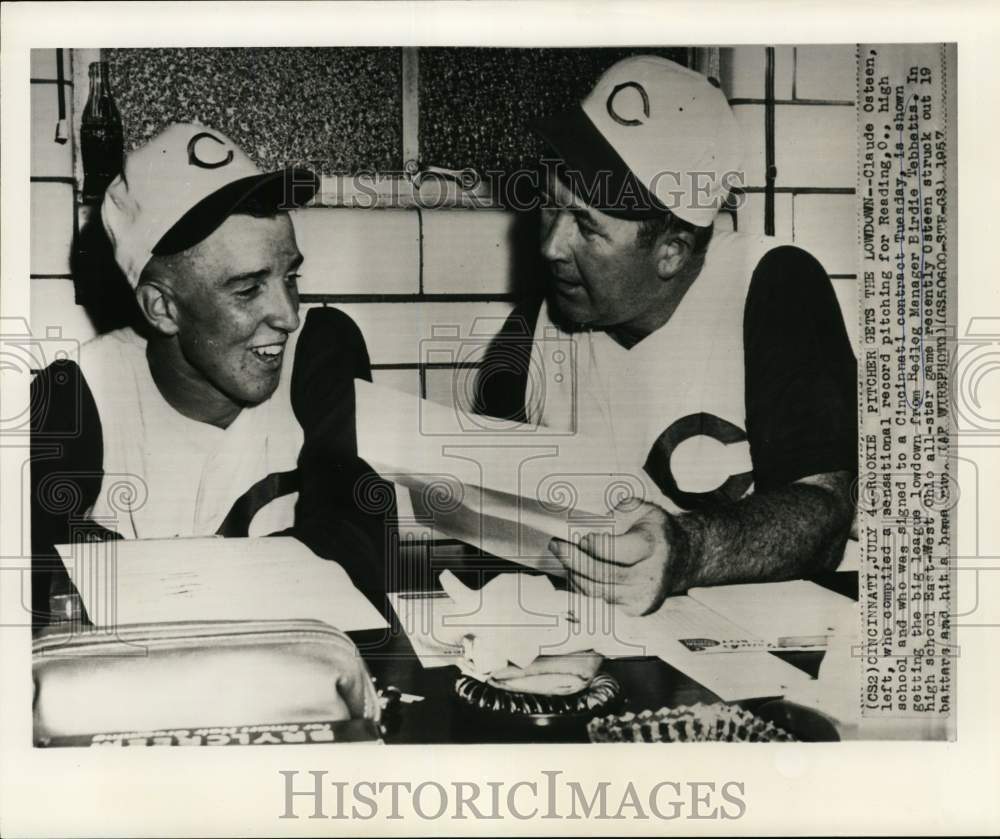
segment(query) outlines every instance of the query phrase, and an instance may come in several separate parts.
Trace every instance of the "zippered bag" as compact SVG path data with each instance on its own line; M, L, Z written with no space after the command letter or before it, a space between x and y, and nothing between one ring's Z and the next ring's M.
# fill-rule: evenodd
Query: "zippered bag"
M219 731L238 744L254 744L255 739L265 742L319 742L340 739L379 739L380 704L374 685L354 642L344 633L318 620L262 620L258 621L208 621L122 625L113 629L80 628L57 630L36 639L33 645L34 727L36 745L165 744L170 740L199 746L220 743ZM365 721L340 728L346 735L340 738L326 734L300 739L300 732L334 732L344 721ZM272 731L278 732L277 740L232 735Z

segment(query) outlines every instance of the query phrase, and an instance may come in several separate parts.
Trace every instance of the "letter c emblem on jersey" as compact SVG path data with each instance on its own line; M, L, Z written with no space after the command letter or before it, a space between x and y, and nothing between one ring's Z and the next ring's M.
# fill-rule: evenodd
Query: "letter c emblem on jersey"
M188 142L187 149L189 164L197 166L201 168L212 169L219 168L228 164L234 159L234 151L230 148L224 158L214 162L203 160L197 156L197 146L199 142L204 139L208 139L220 145L225 145L225 143L213 134L206 132L200 132L192 137Z
M606 104L607 111L610 117L617 123L624 126L639 126L650 116L650 104L647 92L638 82L628 81L615 86L609 95ZM615 103L616 98L626 89L633 89L638 92L641 102L642 112L644 119L640 119L636 116L624 116L616 110ZM636 104L633 97L628 97L633 100L630 104Z
M680 489L671 467L671 456L680 444L689 439L701 435L710 437L726 445L747 441L747 435L742 428L713 414L703 413L693 413L677 419L658 437L651 448L643 468L663 493L682 509L692 511L736 501L743 497L753 482L753 471L728 476L717 488L708 492L688 492Z

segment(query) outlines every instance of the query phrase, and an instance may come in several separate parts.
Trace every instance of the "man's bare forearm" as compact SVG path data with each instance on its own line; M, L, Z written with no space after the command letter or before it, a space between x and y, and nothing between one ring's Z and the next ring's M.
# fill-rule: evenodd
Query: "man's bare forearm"
M666 584L670 594L698 586L797 578L835 569L841 558L853 517L851 486L854 476L851 472L834 472L814 476L778 489L751 495L733 504L708 511L671 516L667 524L672 556Z

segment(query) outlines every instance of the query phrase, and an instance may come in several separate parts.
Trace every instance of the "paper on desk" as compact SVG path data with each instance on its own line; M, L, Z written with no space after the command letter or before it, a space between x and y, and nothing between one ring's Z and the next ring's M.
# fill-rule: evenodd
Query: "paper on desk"
M694 588L688 592L690 597L729 619L752 635L763 639L769 649L789 650L823 648L840 627L857 621L857 604L852 600L810 581L795 580L784 582L760 583Z
M388 623L358 590L340 564L318 557L299 541L291 537L217 538L200 538L116 541L58 546L59 554L95 626L150 622L214 620L318 619L345 632L386 627Z
M701 656L683 649L675 648L671 650L662 649L657 656L711 691L727 702L753 698L780 697L812 681L808 674L767 652L736 652L725 657Z
M546 549L552 536L571 541L574 534L597 529L624 531L631 523L627 514L607 515L608 510L628 496L655 500L660 492L641 469L634 473L622 472L611 447L582 436L534 426L465 415L455 409L363 381L355 382L359 455L383 476L410 490L415 512L445 534L499 556L552 573L563 574L563 567Z
M683 622L679 622L677 613L670 608L671 601L682 602L689 599L683 596L667 599L665 607L643 617L630 617L620 612L616 628L619 637L624 641L642 645L646 655L654 655L705 687L727 702L771 696L782 696L787 692L810 681L809 675L765 651L751 647L741 647L724 655L710 655L690 649L679 640L678 630L694 613L688 613Z
M616 612L616 619L620 623L619 634L638 645L646 645L648 641L663 638L675 639L687 650L693 653L705 654L765 651L767 646L764 640L736 624L707 606L687 596L680 595L667 598L659 609L653 614L637 618Z
M463 652L460 644L445 640L445 635L439 628L445 614L450 614L455 606L444 592L390 592L387 597L397 616L400 626L405 633L421 665L425 668L431 668L456 665Z
M478 591L467 588L447 571L441 575L444 591L426 594L392 594L388 595L423 667L456 666L479 679L510 662L524 668L540 655L563 655L592 649L605 656L657 656L727 701L781 695L810 681L807 674L762 650L760 639L755 647L742 642L747 634L695 601L683 596L668 599L664 607L648 617L631 617L609 604L572 592L556 590L546 577L523 574L501 574ZM736 639L727 655L706 655L697 640L710 636Z

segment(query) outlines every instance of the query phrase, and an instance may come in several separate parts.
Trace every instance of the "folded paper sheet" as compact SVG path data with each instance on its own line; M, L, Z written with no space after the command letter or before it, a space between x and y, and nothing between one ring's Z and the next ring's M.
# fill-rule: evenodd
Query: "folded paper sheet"
M464 414L455 409L359 380L356 384L358 453L383 476L410 490L415 512L447 535L525 565L560 574L563 566L546 550L552 536L572 541L574 535L596 530L623 532L630 525L629 516L620 513L612 519L606 512L627 497L656 500L660 492L641 469L634 474L622 472L609 447L581 435Z
M388 623L358 590L340 564L319 558L298 540L288 537L244 538L209 538L118 541L58 546L59 554L93 624L100 627L146 622L208 620L317 619L344 631L385 628Z

